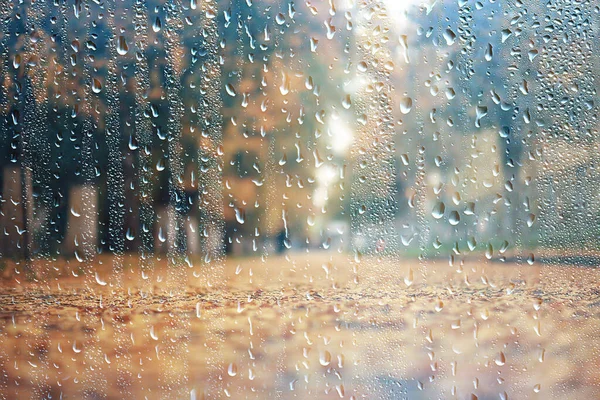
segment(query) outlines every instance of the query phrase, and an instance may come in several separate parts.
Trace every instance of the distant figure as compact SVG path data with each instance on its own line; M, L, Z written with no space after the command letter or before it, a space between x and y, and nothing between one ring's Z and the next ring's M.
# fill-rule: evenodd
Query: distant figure
M279 254L283 253L286 249L285 243L286 237L286 233L285 229L282 229L277 233L276 238L276 250L278 254Z

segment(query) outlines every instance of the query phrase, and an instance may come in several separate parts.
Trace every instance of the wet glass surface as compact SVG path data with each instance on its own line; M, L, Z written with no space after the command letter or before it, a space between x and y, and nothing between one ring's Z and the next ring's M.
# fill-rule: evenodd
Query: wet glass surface
M600 228L598 99L600 6L591 0L259 0L52 0L0 1L0 399L209 399L224 398L273 399L600 399L600 275Z

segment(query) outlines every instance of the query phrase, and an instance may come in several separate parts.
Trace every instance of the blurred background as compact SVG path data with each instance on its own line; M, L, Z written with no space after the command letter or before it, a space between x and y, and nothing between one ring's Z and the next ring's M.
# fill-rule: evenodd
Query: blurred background
M221 1L171 3L130 1L104 4L55 2L12 3L2 9L2 114L0 155L2 208L0 246L3 258L88 258L97 253L174 253L212 257L224 253L242 256L279 252L289 249L325 249L396 252L410 256L446 256L453 247L472 251L537 247L576 246L591 251L597 249L596 229L572 229L597 224L596 127L593 41L580 39L596 35L595 9L561 10L539 4L488 2L465 5L454 2L355 2ZM552 20L564 11L586 28L574 33Z
M598 99L600 7L592 0L147 0L24 0L1 2L0 21L0 398L46 399L199 398L346 398L599 399L600 287L598 229L600 225Z

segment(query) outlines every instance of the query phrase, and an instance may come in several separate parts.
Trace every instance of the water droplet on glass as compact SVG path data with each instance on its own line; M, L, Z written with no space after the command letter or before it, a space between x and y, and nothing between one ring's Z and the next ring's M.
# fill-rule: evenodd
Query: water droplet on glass
M228 95L232 97L235 97L236 95L237 94L235 89L234 86L228 83L228 84L225 85L225 88Z
M450 29L446 29L443 34L443 38L445 39L447 45L449 46L453 45L456 39L456 34Z
M328 366L331 362L331 355L329 351L325 350L323 350L322 352L321 350L319 357L319 361L322 366Z
M107 284L107 282L101 279L97 272L95 274L95 279L98 284L102 286L108 285Z
M278 13L275 19L277 24L279 25L283 25L285 23L286 19L285 15L281 13Z
M437 202L433 208L431 214L435 219L440 219L444 216L445 210L445 205L444 203L440 201L441 202Z
M351 107L352 103L351 98L349 94L348 94L343 98L342 102L342 106L346 109L348 109Z
M94 78L92 80L92 91L97 94L98 92L99 94L102 90L102 86L101 82L98 79Z
M494 360L497 366L503 366L506 362L506 358L503 352L499 352L495 358Z
M404 114L408 114L412 109L413 105L413 101L411 97L405 97L400 100L400 111Z
M152 23L152 28L154 32L158 32L161 30L162 26L162 25L161 21L159 17L156 17L156 18L153 24Z
M156 170L160 172L161 171L165 170L166 166L165 160L164 158L160 158L157 162L156 166Z
M120 55L125 55L127 54L129 49L125 37L121 35L122 36L119 36L117 43L117 53Z
M234 211L235 211L235 217L237 222L241 224L244 224L245 222L245 212L243 209L239 208L236 207Z
M454 210L450 212L449 219L448 219L450 224L454 226L458 225L460 221L460 216L458 212Z
M485 60L489 62L492 60L493 56L493 48L492 44L488 44L485 50L485 55L484 53Z
M476 117L475 126L479 128L481 125L481 119L487 115L488 114L488 110L487 106L477 106L476 109Z
M228 375L232 377L236 376L238 372L238 369L236 363L230 363L228 366L227 371Z

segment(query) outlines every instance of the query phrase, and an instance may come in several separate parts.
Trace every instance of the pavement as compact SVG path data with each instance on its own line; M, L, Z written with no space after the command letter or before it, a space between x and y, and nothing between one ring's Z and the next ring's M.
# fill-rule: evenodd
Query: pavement
M202 260L143 260L134 256L99 258L83 265L73 261L41 262L27 269L22 265L10 265L0 289L0 398L157 399L185 398L288 399L403 399L455 398L460 399L600 399L600 319L600 269L587 267L490 261L484 258L467 258L450 266L447 260L422 261L391 256L357 258L337 253L313 252L254 258L225 258L206 263Z

